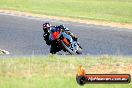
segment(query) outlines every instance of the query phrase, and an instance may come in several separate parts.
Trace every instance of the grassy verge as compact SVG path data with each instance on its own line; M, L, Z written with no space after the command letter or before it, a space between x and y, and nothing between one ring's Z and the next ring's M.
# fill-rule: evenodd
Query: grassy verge
M132 15L131 17L132 9L132 1L130 0L0 0L0 8L5 9L11 9L30 12L36 13L49 15L56 16L68 17L75 18L95 20L108 21L112 22L127 23L132 23Z
M87 73L127 73L132 74L132 58L130 57L120 57L102 56L98 57L84 56L65 56L67 57L61 56L40 56L36 57L32 56L34 57L16 57L4 58L4 57L0 59L0 88L80 88L81 86L79 86L76 82L75 77L77 69L79 65L83 65L86 69ZM96 84L92 85L94 84L85 85L82 87L86 88L131 88L132 84L131 83L129 84L104 84L99 84L101 85Z

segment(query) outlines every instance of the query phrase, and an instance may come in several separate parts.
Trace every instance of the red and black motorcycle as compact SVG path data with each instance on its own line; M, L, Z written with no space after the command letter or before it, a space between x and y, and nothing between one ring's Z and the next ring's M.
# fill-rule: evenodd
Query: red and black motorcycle
M51 44L51 49L53 50L50 50L50 53L55 54L55 53L60 51L63 50L65 52L69 52L71 55L82 54L82 48L78 42L77 41L73 41L72 45L69 40L70 39L65 38L62 33L62 31L54 31L56 32L52 32L51 35L52 39Z

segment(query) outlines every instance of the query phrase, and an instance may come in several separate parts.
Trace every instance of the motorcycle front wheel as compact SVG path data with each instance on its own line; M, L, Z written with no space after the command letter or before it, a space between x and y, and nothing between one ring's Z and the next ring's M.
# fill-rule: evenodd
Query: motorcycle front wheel
M75 52L68 46L62 41L61 42L62 46L64 47L66 51L70 53L71 55L82 54L82 52L81 48L78 48L80 49Z

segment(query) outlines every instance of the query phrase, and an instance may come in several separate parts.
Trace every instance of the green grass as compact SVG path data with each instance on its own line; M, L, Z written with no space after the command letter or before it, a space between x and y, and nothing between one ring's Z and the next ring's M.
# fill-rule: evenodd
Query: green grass
M1 57L0 60L0 88L82 88L82 86L78 85L75 78L77 71L77 69L79 65L83 65L88 73L102 73L97 70L102 68L102 64L103 66L105 64L104 68L110 69L115 68L111 71L118 73L121 72L116 70L119 69L124 73L124 69L122 68L127 67L128 67L128 72L129 74L131 72L132 68L132 58L130 57L122 57L102 56L58 56L54 56L50 55L52 56L43 56L19 57ZM132 83L128 84L92 84L84 85L83 88L130 88L132 87ZM96 66L97 66L97 68L97 69L92 69L92 68ZM108 73L109 72L104 72L104 73ZM91 70L95 70L95 72L93 71ZM127 72L127 71L125 71L126 74ZM123 66L123 67L120 66L124 65Z
M49 15L56 16L69 17L73 18L77 18L89 20L96 20L112 22L127 23L132 23L132 0L0 0L0 8L6 9L10 9L22 11L31 12L36 13Z

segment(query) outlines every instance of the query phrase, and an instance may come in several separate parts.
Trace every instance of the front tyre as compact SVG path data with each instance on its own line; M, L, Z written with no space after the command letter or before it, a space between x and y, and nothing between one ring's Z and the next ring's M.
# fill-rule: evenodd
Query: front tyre
M76 53L78 54L82 54L82 50L80 49L81 50L77 50Z
M65 50L71 54L71 55L75 55L76 53L69 48L62 40L61 43Z
M82 48L78 42L77 44L78 48L76 52L78 54L82 54Z

